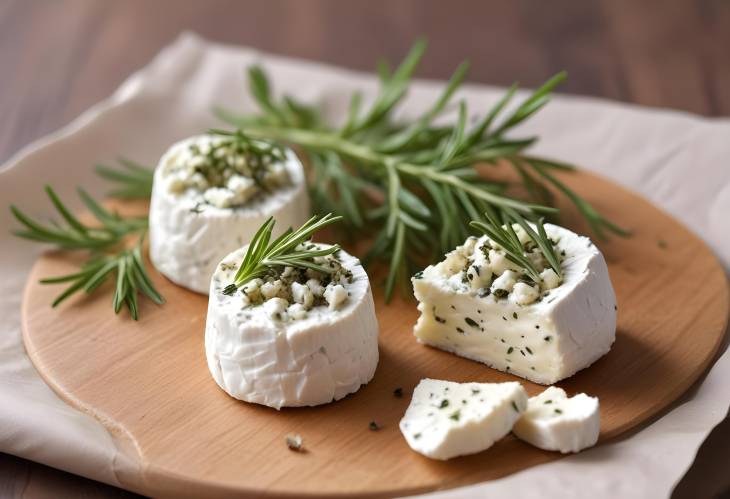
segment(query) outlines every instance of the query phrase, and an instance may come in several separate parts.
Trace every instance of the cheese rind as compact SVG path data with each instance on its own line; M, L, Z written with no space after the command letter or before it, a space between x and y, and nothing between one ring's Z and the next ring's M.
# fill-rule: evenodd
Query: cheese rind
M288 228L301 226L309 217L309 203L302 164L291 150L286 150L286 160L281 166L286 169L289 179L289 184L252 198L239 207L220 207L209 203L221 201L218 197L234 195L232 190L210 188L205 191L185 187L175 190L172 184L176 181L172 172L180 161L189 161L189 150L192 145L206 145L213 139L207 134L186 139L171 146L161 159L155 171L149 218L150 240L150 259L157 270L177 284L202 294L208 294L211 277L218 263L225 255L247 243L259 227L272 215L278 221L271 236L275 237ZM233 177L229 182L232 188L242 189L243 180Z
M430 458L442 460L483 451L510 432L514 424L527 406L527 395L523 387L517 382L499 383L461 383L423 378L414 390L412 400L399 426L408 444L413 450Z
M514 426L513 431L517 437L543 450L556 451L563 453L575 453L592 446L597 442L600 430L600 415L598 399L582 393L568 398L564 390L556 387L549 387L540 394L528 400L527 409Z
M348 295L334 311L327 305L316 306L303 314L295 304L289 306L290 312L284 313L286 300L276 297L254 306L247 303L241 290L231 295L222 294L222 289L231 282L247 250L246 246L226 256L218 266L210 283L210 294L205 336L205 345L208 367L217 384L233 398L276 408L319 405L343 398L371 380L378 364L378 326L368 277L357 259L340 250L338 257L344 268L352 271L352 281L342 285Z
M539 301L526 305L523 296L529 292L515 281L515 272L491 250L487 258L479 248L488 238L472 238L447 256L441 263L429 267L413 278L414 293L419 302L418 308L421 313L413 332L418 341L488 365L496 369L517 375L537 383L548 385L570 376L591 364L608 352L615 339L616 319L616 301L604 257L590 240L558 226L546 224L547 235L556 241L556 252L565 254L561 261L563 280L558 287L551 272L546 272ZM479 276L460 278L459 269L464 268L472 274L471 261L478 261ZM493 289L502 289L508 296L496 294Z

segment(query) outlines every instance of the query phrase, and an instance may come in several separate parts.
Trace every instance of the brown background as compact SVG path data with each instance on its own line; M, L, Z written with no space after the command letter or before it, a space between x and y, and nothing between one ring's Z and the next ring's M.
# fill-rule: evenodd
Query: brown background
M597 96L652 106L669 107L709 116L730 115L730 0L647 1L625 0L583 1L373 1L202 1L0 0L0 161L4 161L25 144L65 124L89 106L109 95L131 72L143 66L182 30L189 29L214 40L254 46L263 50L338 64L357 69L370 70L379 56L397 61L417 36L427 35L432 45L417 75L444 79L462 58L472 60L471 80L504 86L516 80L526 86L535 86L560 69L568 69L570 79L560 88L561 92ZM131 494L0 453L0 497L117 497ZM677 487L675 497L711 497L729 489L727 465L730 460L730 424L727 419L704 444L693 467Z

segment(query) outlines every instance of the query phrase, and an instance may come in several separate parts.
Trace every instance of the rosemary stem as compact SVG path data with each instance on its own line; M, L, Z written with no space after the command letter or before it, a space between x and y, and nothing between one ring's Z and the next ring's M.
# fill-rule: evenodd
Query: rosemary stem
M510 207L525 213L532 212L551 213L558 212L556 208L526 203L511 198L500 196L465 182L459 177L432 167L397 161L393 161L393 157L379 153L371 148L353 142L334 132L314 131L291 128L255 125L246 127L245 132L252 137L287 142L306 148L322 151L332 151L347 157L355 159L364 164L378 167L387 171L390 168L394 168L400 173L415 177L425 177L440 183L449 184L489 203L501 206Z

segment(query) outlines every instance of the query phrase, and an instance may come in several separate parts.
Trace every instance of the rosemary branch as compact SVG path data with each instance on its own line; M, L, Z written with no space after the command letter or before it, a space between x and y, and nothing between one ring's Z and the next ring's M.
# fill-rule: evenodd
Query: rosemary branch
M288 266L298 268L315 270L326 274L334 272L332 268L317 264L315 258L334 254L341 248L337 245L316 249L304 248L300 246L311 238L314 233L328 225L339 221L343 217L334 217L331 213L321 217L313 216L299 228L294 230L290 227L275 240L271 241L275 221L272 216L262 225L250 241L247 251L235 276L233 282L224 288L223 293L229 295L234 293L242 286L253 279L264 276L272 268Z
M25 229L13 232L16 236L30 240L54 245L57 249L72 250L87 250L91 256L78 272L65 275L42 279L43 284L69 283L69 285L53 302L54 307L78 292L92 293L110 278L116 282L112 307L117 314L125 304L134 320L138 320L138 293L142 294L157 304L164 304L164 299L156 289L145 267L141 250L148 223L147 218L123 217L104 208L85 191L78 189L79 196L86 207L98 222L98 226L88 226L75 217L50 186L46 186L46 193L65 224L54 222L44 223L30 217L15 206L10 207L12 213ZM133 249L126 249L125 242L128 237L138 237Z
M544 216L557 216L553 200L553 189L569 198L600 238L608 232L625 235L625 231L602 216L592 206L553 175L553 170L572 171L573 166L529 155L526 150L537 141L537 137L513 139L505 136L547 104L552 91L566 76L564 72L557 74L509 112L508 107L518 88L514 84L496 104L470 126L466 103L460 102L457 121L450 125L434 125L434 121L448 106L467 74L468 64L462 63L432 106L412 122L398 122L393 119L393 111L406 95L411 78L425 50L425 41L418 41L394 72L385 66L380 67L380 90L368 109L364 109L360 93L352 96L346 122L340 127L329 127L315 108L300 103L287 95L276 101L264 71L258 65L248 68L250 92L260 107L260 113L239 115L220 108L215 110L220 119L240 128L251 137L280 141L298 146L308 157L314 173L310 188L316 212L331 212L345 216L344 228L353 233L374 233L373 243L365 260L381 259L390 262L385 298L390 299L399 276L405 276L425 259L433 260L469 236L474 227L468 223L471 218L494 227L482 214L493 213L496 220L520 218L534 223ZM505 160L519 175L528 195L528 199L519 199L508 193L505 184L480 177L473 166L482 163L494 164Z

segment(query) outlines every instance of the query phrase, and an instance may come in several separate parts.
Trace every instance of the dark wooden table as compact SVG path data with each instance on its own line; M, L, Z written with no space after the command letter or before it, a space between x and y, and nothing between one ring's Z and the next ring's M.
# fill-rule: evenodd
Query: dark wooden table
M418 75L444 79L463 57L472 60L471 80L505 86L516 80L526 86L536 86L558 70L568 69L570 79L559 90L652 106L673 108L709 116L730 115L730 0L645 1L627 0L586 1L456 1L364 0L359 2L331 0L203 1L0 0L0 117L0 163L29 142L58 128L98 101L109 95L130 73L144 65L183 30L192 30L214 40L257 47L263 50L368 70L381 55L393 61L402 56L417 36L426 35L432 43ZM0 497L119 497L133 494L0 453ZM727 419L704 444L692 468L675 489L675 497L711 497L729 490L730 424Z

